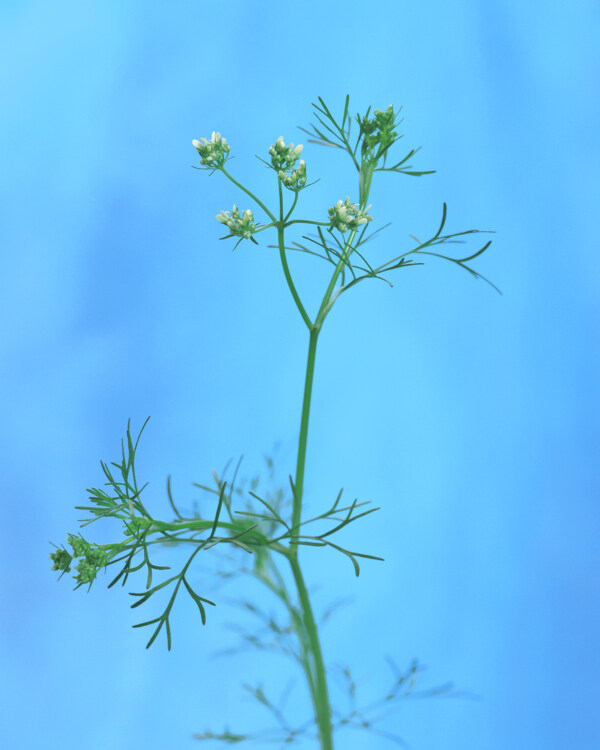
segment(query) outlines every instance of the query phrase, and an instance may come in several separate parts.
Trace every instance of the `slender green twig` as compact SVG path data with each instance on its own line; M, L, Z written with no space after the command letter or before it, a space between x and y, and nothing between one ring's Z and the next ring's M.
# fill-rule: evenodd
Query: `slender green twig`
M240 183L223 167L221 167L222 173L234 184L240 189L244 192L256 202L269 217L274 224L278 221L275 216L258 197L248 189Z

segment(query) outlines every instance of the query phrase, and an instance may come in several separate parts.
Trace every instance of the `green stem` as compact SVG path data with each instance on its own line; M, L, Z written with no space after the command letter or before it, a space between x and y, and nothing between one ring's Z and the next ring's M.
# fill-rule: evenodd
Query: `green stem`
M277 220L270 210L263 204L263 202L234 178L226 171L224 167L219 167L223 174L239 188L254 200L265 212L274 224Z
M320 330L325 318L328 313L330 306L330 302L337 280L354 248L352 246L358 230L352 230L347 241L346 241L342 255L336 267L324 296L314 325ZM367 162L364 162L359 170L359 192L360 208L363 209L366 207L371 185L375 163L371 161Z
M301 301L293 281L287 260L284 241L285 221L283 217L283 199L281 179L278 178L280 213L280 221L277 225L278 237L278 242L282 266L287 283L296 305L305 323L309 329L312 329L313 325ZM292 209L288 213L288 217L296 204L297 194Z
M328 222L323 222L312 220L296 219L288 222L286 219L286 227L296 223L308 224L313 225L330 227L332 223Z
M301 520L301 509L302 505L307 444L309 419L316 355L316 351L319 331L316 327L312 327L310 333L302 410L296 470L294 492L292 518L292 528L298 528Z
M333 302L331 298L339 276L352 251L357 230L353 230L345 244L344 249L327 288L314 324L310 321L299 300L288 269L284 248L284 227L296 222L323 225L322 223L296 220L288 222L291 210L283 220L283 202L281 180L279 180L280 220L278 227L279 245L283 268L292 294L310 332L297 458L292 515L292 529L300 529L309 420L318 336L325 318ZM307 588L303 578L298 557L298 545L291 545L288 555L298 594L304 629L308 639L307 676L322 750L333 750L333 731L326 673L317 629ZM372 169L360 170L360 208L365 207L371 185Z
M292 204L287 214L283 220L283 223L287 225L287 221L293 212L295 207L298 200L299 192L296 190ZM280 199L282 202L282 197L281 180L279 181L280 187ZM282 205L280 202L280 206L282 209ZM281 210L281 215L283 213Z
M333 730L331 722L331 712L326 673L317 627L311 605L309 596L299 563L297 545L293 545L288 555L297 589L304 628L308 640L307 667L307 676L317 724L321 746L321 750L333 750ZM301 421L292 514L292 529L300 526L304 482L309 418L318 336L319 330L312 326L310 336Z
M341 257L337 264L323 299L317 315L315 326L320 330L325 318L328 313L330 300L338 278L344 267L353 249L352 244L356 235L358 230L352 230L343 250Z
M297 555L289 555L290 563L298 592L305 632L308 638L310 648L308 668L310 670L307 676L311 690L311 694L321 746L321 750L333 750L333 732L326 674L317 628L313 613L307 588L303 577Z

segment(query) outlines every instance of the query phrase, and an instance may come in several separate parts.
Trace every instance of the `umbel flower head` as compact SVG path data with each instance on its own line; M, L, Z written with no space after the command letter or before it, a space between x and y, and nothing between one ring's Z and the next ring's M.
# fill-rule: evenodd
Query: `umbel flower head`
M340 199L334 207L328 209L329 218L331 223L331 227L337 229L343 233L349 230L356 230L359 226L367 224L373 218L366 212L371 208L371 204L364 209L360 209L359 205L350 203L348 195L343 203Z
M71 570L70 565L73 557L65 548L59 548L54 552L50 553L49 558L53 563L52 570L59 570L63 572L68 572Z
M213 131L210 141L205 138L198 140L194 139L192 142L199 154L201 163L205 166L217 168L223 166L228 157L230 151L230 147L227 143L226 139L221 137L221 133Z
M286 146L281 135L277 140L275 144L271 145L269 149L269 153L271 157L271 163L274 169L279 172L280 170L285 172L293 169L302 152L303 146L301 145L294 147L293 142Z
M241 214L235 203L231 212L227 211L222 211L216 216L217 220L225 225L229 230L231 235L246 239L252 239L252 235L257 229L251 209L246 210Z
M278 171L278 175L286 188L295 191L302 189L306 184L306 165L304 160L300 160L298 167L293 169L288 172L281 170Z
M50 558L53 562L52 570L60 570L64 573L71 570L70 566L73 558L80 558L76 567L77 574L73 576L79 586L93 581L97 575L97 571L107 563L107 555L105 551L96 545L92 545L80 536L71 534L66 538L73 551L72 555L64 548L59 548L54 552L50 553Z

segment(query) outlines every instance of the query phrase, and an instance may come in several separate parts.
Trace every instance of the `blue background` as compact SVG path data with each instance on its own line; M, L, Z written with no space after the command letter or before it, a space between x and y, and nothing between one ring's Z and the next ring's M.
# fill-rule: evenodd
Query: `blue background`
M240 730L272 724L238 686L245 681L276 691L293 671L286 662L257 653L216 660L212 654L237 642L225 624L243 619L238 609L219 605L204 629L187 603L174 612L174 650L168 654L163 638L148 652L126 592L97 585L89 596L49 572L49 540L59 543L76 528L86 488L102 483L98 459L116 460L128 417L136 428L152 414L140 451L139 473L149 483L147 501L157 516L170 517L164 487L167 473L184 508L199 498L190 482L209 482L211 470L244 453L244 474L253 475L274 450L282 478L293 469L305 362L306 332L290 298L274 250L244 242L233 255L213 217L219 210L249 203L223 178L195 171L191 140L219 129L232 144L232 172L273 205L276 194L270 173L256 160L278 136L304 143L309 179L324 178L302 196L299 215L319 218L336 199L356 195L355 175L340 153L307 144L295 126L311 122L311 102L320 94L338 113L348 92L354 110L403 104L405 137L398 152L422 145L414 167L438 171L424 178L381 176L371 193L376 223L394 222L369 250L377 261L437 229L443 200L449 204L448 230L495 229L494 244L476 266L503 290L504 296L442 261L395 273L393 290L371 281L340 299L320 338L308 456L306 503L317 512L344 486L348 495L383 507L343 537L348 546L384 556L386 563L366 563L358 580L342 555L306 548L302 556L318 610L340 595L356 598L321 633L329 664L351 663L367 699L387 689L386 653L403 666L416 656L427 666L423 688L450 681L479 698L408 701L384 726L422 750L591 750L598 747L600 584L598 484L599 411L598 306L600 259L597 242L600 12L596 3L488 2L255 3L29 2L4 2L1 14L1 358L3 498L1 534L3 746L18 748L199 748L191 735L208 727ZM307 304L314 307L327 279L318 260L293 257L293 269ZM346 733L337 746L363 749L387 746L380 738ZM212 584L200 565L193 576L202 594L210 595ZM307 709L300 683L290 704L302 719ZM223 602L241 591L235 585L221 593Z

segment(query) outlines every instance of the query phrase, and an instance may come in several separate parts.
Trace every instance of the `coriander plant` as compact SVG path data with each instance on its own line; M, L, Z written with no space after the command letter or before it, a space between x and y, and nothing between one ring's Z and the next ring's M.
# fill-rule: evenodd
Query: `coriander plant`
M302 191L309 187L306 162L300 158L303 147L285 143L281 135L260 160L271 170L278 189L278 205L270 207L229 172L230 144L218 132L194 142L202 170L227 178L250 199L252 207L220 212L216 217L237 247L245 239L257 245L259 234L273 232L285 281L306 329L308 348L296 463L288 488L274 492L253 483L249 489L239 487L238 470L213 475L213 485L195 485L214 499L210 515L185 512L174 501L169 479L166 486L171 515L164 521L153 514L141 497L146 487L137 481L135 459L144 424L135 439L128 424L119 461L100 464L106 480L102 488L88 489L90 505L77 507L86 512L82 527L100 519L117 519L121 533L112 543L93 543L80 534L68 534L67 544L50 553L54 570L69 572L74 566L76 587L91 587L101 569L116 568L109 587L119 582L124 586L135 572L145 575L144 589L132 591L133 609L150 604L151 616L133 627L150 629L149 648L163 631L169 650L172 642L171 621L175 598L184 591L196 604L203 625L214 602L195 589L194 563L209 550L231 550L227 563L223 557L217 572L224 577L236 574L250 576L265 586L280 603L285 619L282 623L263 615L251 601L243 604L262 624L256 632L243 635L245 642L258 648L276 647L295 662L304 678L314 714L304 721L286 716L282 707L267 697L261 685L245 687L272 714L276 726L261 733L226 730L195 735L200 740L278 742L280 747L307 739L323 750L332 750L336 733L353 727L399 743L401 739L376 727L383 711L411 693L421 667L415 662L402 672L391 662L394 682L379 701L359 706L350 669L343 667L339 675L350 697L347 709L332 705L328 678L336 673L327 670L319 636L319 628L302 568L300 548L329 547L347 557L357 577L363 560L379 560L383 558L344 546L339 532L377 510L365 502L344 502L341 491L317 516L307 518L303 512L304 486L312 389L318 340L328 316L338 299L359 283L371 279L388 280L388 273L434 258L447 260L467 270L474 278L482 276L468 264L487 249L491 242L461 258L446 253L443 246L461 242L478 229L445 234L447 211L444 203L439 228L428 238L378 264L368 259L367 242L384 227L369 231L376 214L369 202L372 180L384 172L418 177L432 172L414 171L409 163L417 150L411 150L399 160L390 154L398 139L399 112L390 105L385 111L370 109L352 119L346 97L341 117L336 117L320 97L314 107L315 123L305 130L310 142L334 148L350 159L357 172L357 183L348 187L348 196L334 196L329 207L315 218L299 218L296 213ZM328 264L331 274L317 310L306 309L288 264L288 252L305 252ZM174 575L166 574L157 584L155 575L169 569L159 557L167 545L187 550L184 564ZM154 605L161 590L167 597L163 611ZM307 233L289 239L297 229ZM262 211L260 221L253 214Z

